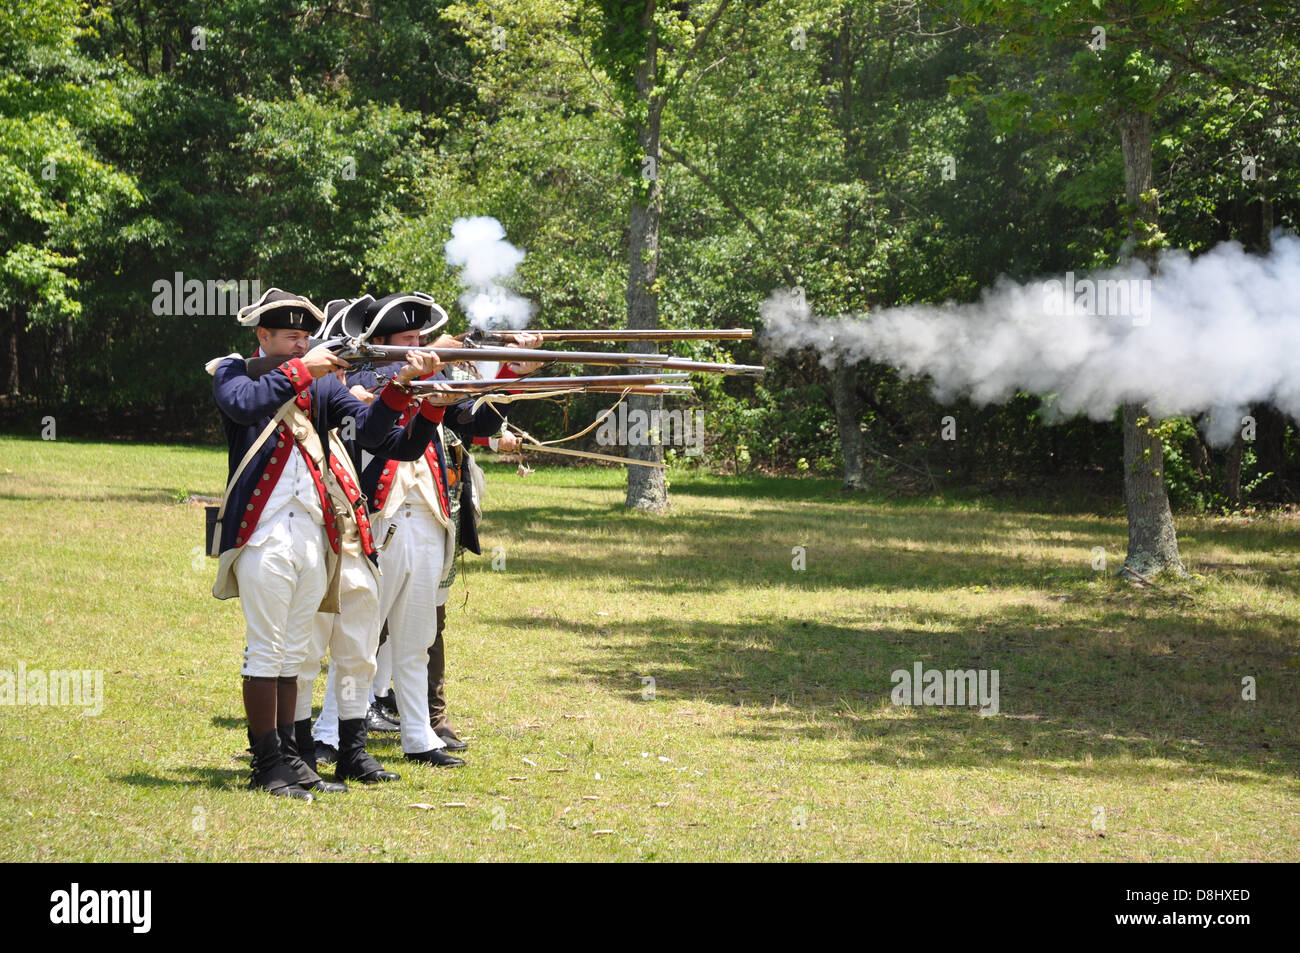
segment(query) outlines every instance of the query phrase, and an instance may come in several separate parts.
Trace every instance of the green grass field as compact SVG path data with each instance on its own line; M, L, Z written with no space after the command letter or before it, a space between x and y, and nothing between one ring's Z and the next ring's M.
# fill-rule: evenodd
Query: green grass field
M447 640L452 714L471 745L468 769L437 771L403 763L395 738L371 746L404 779L303 805L249 792L238 670L244 630L239 605L210 597L215 561L201 557L203 507L181 501L222 490L224 449L0 439L0 670L102 669L105 705L96 717L67 706L0 706L0 860L1121 860L1300 861L1300 574L1296 570L1297 518L1179 519L1180 542L1193 579L1155 592L1114 580L1126 543L1124 520L1057 503L841 496L834 481L672 476L673 515L656 518L624 512L621 470L543 468L521 480L512 467L490 466L484 558L468 557L451 597ZM998 670L1001 711L891 705L891 671L925 667ZM1093 569L1094 547L1105 547L1109 571ZM795 546L805 547L806 570L792 569ZM1245 676L1255 679L1257 700L1242 699ZM504 571L489 568L494 548L504 550Z

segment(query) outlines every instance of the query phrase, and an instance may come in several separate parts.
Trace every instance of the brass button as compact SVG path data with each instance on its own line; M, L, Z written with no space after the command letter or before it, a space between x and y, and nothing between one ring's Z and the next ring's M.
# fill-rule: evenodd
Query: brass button
M278 463L278 458L273 456L270 460L270 463L273 465Z
M245 528L247 527L247 523L245 521L241 521L241 528Z
M252 492L254 496L260 496L260 489L256 489Z
M254 509L254 505L250 502L246 507L247 512L248 511L252 511Z

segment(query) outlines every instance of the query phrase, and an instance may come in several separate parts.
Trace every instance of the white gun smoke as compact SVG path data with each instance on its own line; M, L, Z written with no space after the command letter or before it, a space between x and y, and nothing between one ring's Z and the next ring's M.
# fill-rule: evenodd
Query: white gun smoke
M979 405L1003 402L1020 390L1042 397L1048 418L1058 420L1079 414L1106 421L1122 403L1145 402L1157 417L1205 415L1201 423L1209 443L1222 447L1233 440L1251 403L1268 402L1300 422L1300 239L1277 233L1267 255L1247 254L1238 243L1225 243L1195 258L1175 250L1162 255L1154 279L1140 262L1078 280L1074 276L1021 283L1002 278L975 303L903 306L865 315L814 316L800 289L774 291L760 306L766 347L777 352L813 347L826 367L869 360L893 365L910 377L929 375L935 397L943 403L964 395Z
M452 225L452 237L445 244L446 262L460 270L460 280L466 289L458 300L472 328L486 330L520 330L527 326L535 310L535 305L507 288L506 284L525 257L525 252L505 240L505 229L495 217L458 218Z

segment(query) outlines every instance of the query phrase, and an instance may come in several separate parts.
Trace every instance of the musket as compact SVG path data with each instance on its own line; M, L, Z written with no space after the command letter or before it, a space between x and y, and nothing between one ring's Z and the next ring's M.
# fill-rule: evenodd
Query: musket
M701 362L666 355L613 352L550 351L508 347L405 347L394 345L376 345L345 338L335 338L316 345L328 348L346 363L385 362L405 362L407 354L412 351L434 354L444 363L468 363L478 361L537 363L587 364L597 366L627 366L652 367L701 373L718 373L728 375L761 376L765 371L764 366ZM246 361L246 372L251 377L261 376L284 362L287 357L257 357Z
M408 385L418 392L436 391L445 392L484 392L500 390L543 390L568 387L577 388L607 387L618 390L639 386L660 385L690 388L689 381L690 375L686 373L661 373L591 376L536 377L472 380L417 380Z
M419 396L439 394L463 395L467 398L516 393L558 394L583 393L640 394L674 396L691 396L695 391L686 372L638 375L574 376L546 378L488 379L473 380L421 379L405 385ZM381 376L380 387L389 380ZM378 386L371 391L379 392Z
M691 385L657 384L620 386L600 384L568 386L558 385L547 388L518 388L499 386L489 390L465 390L454 387L443 389L428 388L417 391L420 396L439 394L462 395L467 399L485 396L492 397L498 395L527 394L550 395L590 393L597 394L637 394L674 396L692 396L695 392Z
M507 347L474 347L452 348L426 347L412 348L390 345L376 345L353 341L347 343L336 353L342 360L352 363L371 361L405 361L407 352L414 351L433 354L445 363L465 363L479 361L501 362L586 364L596 366L634 366L730 375L761 376L765 371L764 366L701 362L667 355L611 352L554 351Z
M643 330L565 330L561 329L526 331L475 329L458 336L459 340L477 344L487 343L502 344L515 342L520 334L539 335L543 342L586 341L623 341L748 340L753 338L753 330L744 328L711 330L681 330L665 329Z

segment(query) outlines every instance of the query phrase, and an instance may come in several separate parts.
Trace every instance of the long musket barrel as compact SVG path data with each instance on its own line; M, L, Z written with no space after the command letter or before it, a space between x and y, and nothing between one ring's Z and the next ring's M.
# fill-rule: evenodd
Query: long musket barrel
M418 381L410 385L418 396L441 394L462 395L467 398L485 395L525 393L632 393L688 396L694 394L694 387L688 383L661 383L657 382L616 384L599 381L586 383L579 378L557 378L559 379L476 381Z
M549 388L534 387L521 389L515 388L498 387L491 389L466 390L455 387L442 389L426 388L416 392L421 396L436 394L446 394L459 395L469 399L485 395L524 393L551 394L567 393L654 394L689 396L696 393L691 385L666 384L650 384L622 386L603 384L593 385L556 385Z
M593 385L582 388L583 392L594 393L622 393L690 396L696 393L691 385L674 385L670 384L658 385L650 385L637 385L629 387L621 387L614 385Z
M471 346L460 348L405 347L354 342L344 338L335 338L315 345L329 347L335 354L348 363L361 363L369 361L404 362L409 351L414 350L436 354L444 363L464 363L478 361L537 363L587 364L601 366L653 367L699 373L718 373L726 375L761 376L766 371L762 365L747 365L701 362L666 355L611 352L588 352L535 350L512 347L489 347ZM246 371L250 377L258 377L277 367L289 358L262 356L246 360Z
M543 342L584 341L656 341L711 340L723 341L752 339L754 330L745 328L712 330L674 330L670 329L642 330L548 330L526 331L480 330L468 332L462 339L495 343L514 342L519 334L541 335Z
M666 355L608 352L553 351L502 347L482 347L448 348L429 347L409 348L391 345L349 344L337 352L340 358L351 363L380 360L389 362L405 361L407 353L414 350L434 354L445 363L464 363L477 361L584 364L596 366L632 366L653 367L702 373L718 373L728 375L761 376L765 371L764 366L700 362Z
M546 389L557 386L608 386L618 389L630 386L669 384L689 384L690 374L677 373L550 377L533 377L460 381L430 380L418 380L409 385L417 391L449 390L448 385L454 385L455 390L482 391L525 389Z
M636 385L625 387L618 387L610 385L582 385L574 387L558 387L551 389L536 388L524 390L521 394L542 394L546 395L575 394L639 394L673 396L692 396L695 392L690 385ZM502 389L494 391L478 391L466 392L452 391L443 393L462 394L467 399L485 396L512 396L515 392ZM426 396L440 392L434 391L422 391L422 395Z
M643 394L688 395L695 393L689 382L690 374L674 373L611 375L588 377L523 378L455 381L415 381L411 385L417 392L432 393L438 391L463 394L468 398L479 394L513 390L540 391L551 389L578 392L605 393L620 393L624 391ZM255 379L275 369L287 358L259 357L246 360L246 372Z

